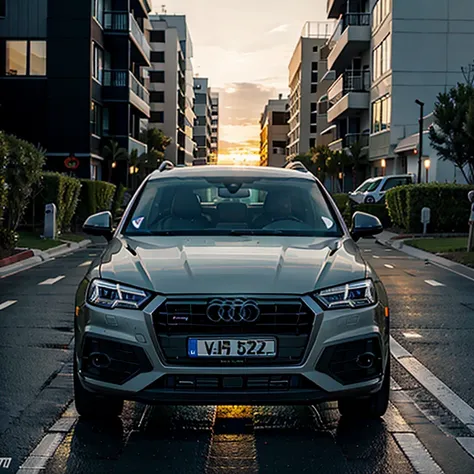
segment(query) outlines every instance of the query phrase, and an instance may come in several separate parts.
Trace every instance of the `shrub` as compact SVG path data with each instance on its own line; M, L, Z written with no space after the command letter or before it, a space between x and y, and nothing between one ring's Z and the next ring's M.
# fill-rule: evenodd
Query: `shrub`
M44 153L28 142L17 138L13 136L5 135L8 149L8 161L5 176L8 190L5 226L12 230L16 230L26 210L35 185L41 179L41 171L45 161Z
M17 233L13 230L5 228L0 228L0 254L3 255L4 250L8 251L14 249L18 241L19 237Z
M4 133L0 131L0 226L2 221L4 212L7 204L8 192L8 188L6 182L6 172L9 159L8 152L8 147L6 138Z
M80 222L84 222L87 217L98 212L112 209L112 202L115 192L116 186L110 183L98 181L82 179L81 181L82 185L77 215Z
M468 200L467 195L469 191L474 190L474 186L469 185L445 184L431 183L430 184L410 185L395 188L387 192L386 197L390 216L394 224L407 232L416 233L422 232L423 225L420 221L422 207L427 207L431 209L431 222L428 226L429 231L433 233L467 232L471 204Z
M341 213L344 213L346 207L349 200L349 196L346 194L335 194L331 196L334 200L338 208Z
M124 202L124 198L126 190L125 186L121 183L118 188L117 188L113 199L112 208L112 214L114 218L117 218L123 206Z
M375 216L379 218L384 228L388 228L392 226L392 222L389 215L388 210L385 203L369 204L358 204L354 202L349 200L344 211L343 216L346 223L349 227L351 225L352 217L354 213L358 211L370 214Z

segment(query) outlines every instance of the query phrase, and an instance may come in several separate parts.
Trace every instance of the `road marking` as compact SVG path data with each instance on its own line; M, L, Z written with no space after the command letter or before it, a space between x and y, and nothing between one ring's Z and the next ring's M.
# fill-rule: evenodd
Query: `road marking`
M421 363L409 352L405 349L391 336L390 341L392 355L412 376L458 419L474 432L474 409L463 400Z
M392 269L394 269L394 267L395 266L388 264L383 265L387 268Z
M434 287L444 287L445 285L441 283L434 280L425 280L425 284L426 283Z
M91 261L86 261L81 264L77 266L79 267L84 267L88 266L93 262Z
M433 261L430 260L430 263L438 267L451 272L458 275L463 277L474 282L474 278L457 271L453 269L443 265L437 262Z
M380 257L375 255L373 255L373 258L376 259L380 259Z
M414 332L405 332L407 333L402 333L405 338L410 339L419 339L423 337L419 334Z
M364 252L368 253L373 251L370 249L366 249L365 248Z
M457 437L456 439L458 442L471 457L474 457L474 438L472 437Z
M441 468L433 459L427 450L414 433L393 433L394 437L401 449L409 460L415 470L419 474L441 474L444 472Z
M392 252L392 250L390 249L385 249L385 252Z
M41 285L52 285L65 278L64 274L55 278L51 278L44 281L38 284Z
M7 308L17 303L17 300L9 300L0 304L0 310L6 309Z

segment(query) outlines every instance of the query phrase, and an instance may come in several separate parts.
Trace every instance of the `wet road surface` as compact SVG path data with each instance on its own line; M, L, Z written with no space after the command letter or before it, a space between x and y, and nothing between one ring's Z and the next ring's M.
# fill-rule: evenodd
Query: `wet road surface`
M457 418L394 359L392 363L393 387L390 410L382 421L350 422L340 418L334 403L308 407L151 407L129 402L118 422L106 424L77 420L73 406L66 409L72 399L71 348L75 289L86 270L86 264L99 254L103 246L96 244L89 248L0 280L0 302L16 301L0 312L0 457L12 457L11 467L0 471L27 474L50 473L96 474L142 472L180 473L199 472L277 473L282 472L369 473L453 472L474 473L474 460L460 444L474 442L474 425L468 426ZM370 240L363 240L360 245L368 261L375 269L386 286L391 302L392 334L397 341L468 404L474 407L474 282L391 249L387 249Z

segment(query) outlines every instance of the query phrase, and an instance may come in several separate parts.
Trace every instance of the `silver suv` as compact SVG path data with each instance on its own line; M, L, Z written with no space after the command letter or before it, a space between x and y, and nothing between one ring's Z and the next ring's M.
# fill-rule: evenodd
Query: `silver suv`
M175 168L166 163L144 181L130 203L118 227L114 231L109 211L91 216L83 225L87 233L105 236L109 242L105 251L90 267L77 292L75 327L75 399L78 412L85 417L111 417L120 415L124 400L166 404L310 404L327 400L338 400L342 415L376 417L385 413L389 394L389 311L385 288L354 242L360 238L381 232L382 226L376 217L356 212L350 232L323 185L299 164L291 164L290 169L210 166Z

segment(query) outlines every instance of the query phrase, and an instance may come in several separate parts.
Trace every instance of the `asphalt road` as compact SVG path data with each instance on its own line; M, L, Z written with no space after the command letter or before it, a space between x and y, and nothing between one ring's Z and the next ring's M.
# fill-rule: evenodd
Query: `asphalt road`
M11 466L2 472L16 472L22 464L21 473L88 474L144 472L177 473L185 472L228 473L326 472L331 473L392 473L433 472L474 473L474 459L460 447L459 439L474 440L474 431L457 418L395 361L391 362L394 381L390 410L384 420L368 422L347 422L339 417L335 404L324 404L313 407L148 407L128 402L120 421L107 425L77 420L73 404L62 414L72 400L71 347L75 290L86 269L85 265L101 252L102 246L97 244L91 247L0 280L0 336L0 457L12 457ZM379 245L372 240L364 240L360 245L367 259L380 275L388 291L391 303L392 334L403 347L466 402L474 408L474 282L432 265ZM44 469L30 469L43 458Z

